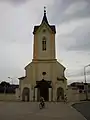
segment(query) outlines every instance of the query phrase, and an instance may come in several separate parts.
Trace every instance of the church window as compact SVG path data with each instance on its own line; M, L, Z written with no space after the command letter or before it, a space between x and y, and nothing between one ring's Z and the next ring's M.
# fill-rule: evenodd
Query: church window
M45 51L46 49L46 39L47 38L43 37L42 44L42 50Z

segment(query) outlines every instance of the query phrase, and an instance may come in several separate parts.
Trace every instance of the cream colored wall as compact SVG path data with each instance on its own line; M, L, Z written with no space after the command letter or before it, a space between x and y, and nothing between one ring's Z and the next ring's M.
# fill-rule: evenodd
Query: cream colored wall
M64 76L64 67L60 64L56 61L58 60L53 60L55 61L34 61L30 64L29 65L26 70L26 76L25 81L23 81L25 85L25 82L29 84L34 84L35 86L36 81L38 81L42 80L43 77L42 72L46 72L46 75L44 77L45 80L51 80L54 84L57 80L57 76L58 77L62 78L60 77Z
M52 73L51 75L51 69L52 63L46 62L39 62L37 65L37 81L41 81L39 80L43 79L43 77L42 72L46 72L46 75L44 77L45 80L51 80Z
M53 80L51 81L56 82L57 81L57 77L60 77L64 75L64 73L63 75L64 69L61 64L58 63L57 60L53 60L55 61L33 61L31 64L30 63L26 69L26 77L24 81L23 79L23 84L28 83L28 84L32 84L36 82L34 81L38 81L42 79L43 78L42 73L42 72L46 72L46 74L44 78L44 79L49 80Z
M57 79L56 78L55 70L56 72L55 67L55 63L57 62L49 61L33 61L32 64L32 67L29 67L31 66L29 63L30 66L29 65L26 69L26 75L27 75L23 83L24 85L25 82L35 86L36 85L36 81L39 81L43 79L42 72L46 72L46 74L44 78L46 80L52 81L51 80L53 81ZM54 74L52 74L53 71Z
M73 90L70 88L68 88L67 92L68 102L72 102L79 101L79 97L78 90Z
M26 77L25 81L29 84L32 84L33 74L33 63L32 62L25 68L26 70Z
M24 87L28 87L30 90L30 92L33 85L33 88L36 84L36 81L38 81L42 80L43 76L42 77L42 72L46 72L46 75L44 77L45 80L52 81L53 93L53 100L57 99L56 98L56 94L57 90L58 87L62 87L64 90L65 92L66 88L67 82L57 81L57 76L61 78L62 74L63 76L64 74L63 75L64 67L60 64L56 61L58 60L53 60L55 61L34 61L26 67L26 77L22 80L20 80L20 85L21 95L20 95L22 99L22 92Z
M35 40L34 41L36 46L36 42L37 44L36 50L37 48L37 51L33 54L36 54L37 57L34 58L39 59L55 59L55 35L52 33L51 32L49 29L51 28L48 28L46 24L42 24L40 28L37 32L34 37L34 39L37 39ZM46 36L46 51L42 51L42 40L43 36ZM46 32L44 33L41 31L44 29L46 29ZM35 37L36 36L38 37Z
M85 100L86 98L86 94L84 93L80 93L79 98L81 100ZM88 99L90 99L90 93L88 93Z
M35 84L37 80L37 61L34 61L30 63L26 68L26 82L32 86L35 85Z
M19 91L20 96L20 100L22 100L22 96L23 90L25 87L29 88L30 92L31 90L31 84L29 83L29 79L26 78L28 77L24 78L23 80L19 80L20 82L19 83L19 87L20 93Z
M64 75L64 69L65 69L57 60L57 73L58 77L63 77Z
M20 100L20 90L21 89L17 88L15 90L16 99L19 100Z
M55 60L51 61L39 61L33 62L33 68L32 66L33 70L34 73L32 74L36 77L33 78L33 81L38 81L42 80L43 77L42 72L46 72L46 75L44 77L45 80L50 80L54 82L58 81L57 80L57 61ZM62 70L60 66L59 71L63 71Z
M46 76L45 74L44 79L47 80L52 81L53 93L54 101L56 99L56 95L57 89L58 87L62 87L63 88L65 93L66 93L67 84L67 80L64 81L66 82L58 81L57 80L57 76L61 78L61 76L65 76L64 75L63 71L64 73L64 67L60 64L56 61L58 60L53 60L55 61L42 61L34 62L33 65L33 69L34 75L33 73L34 76L32 80L34 81L32 82L34 86L36 85L36 81L38 81L42 80L43 76L42 77L42 72L46 72ZM59 70L59 74L58 72Z
M57 61L56 67L57 77L61 78L65 77L64 70L65 72L65 67L62 65ZM65 90L66 90L67 84L67 80L64 80L64 82L60 81L58 81L58 85L59 83L64 89Z
M79 93L79 90L72 89L70 86L67 91L68 102L77 102L81 100L85 100L86 98L86 97L85 93ZM90 93L88 93L88 97L90 100Z
M61 81L57 81L57 77L62 78L63 75L64 77L64 72L65 68L57 61L56 62L54 65L54 71L53 71L55 75L54 75L56 79L53 81L54 87L54 100L56 100L57 96L57 89L58 87L62 87L64 90L64 94L66 94L67 84L67 80L63 81L65 82Z

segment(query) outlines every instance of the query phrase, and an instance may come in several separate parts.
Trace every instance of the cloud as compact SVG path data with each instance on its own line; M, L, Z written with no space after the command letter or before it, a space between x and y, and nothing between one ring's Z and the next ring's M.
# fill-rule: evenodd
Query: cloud
M57 53L56 51L57 57L58 59L62 60L61 63L66 66L68 72L67 75L70 81L77 80L75 79L81 80L83 73L82 73L78 70L83 66L90 62L90 49L89 44L90 34L89 36L90 28L90 4L89 0L38 0L38 3L37 0L2 0L6 2L0 2L0 53L1 57L0 62L0 73L3 75L0 75L0 80L8 80L7 77L9 76L13 77L14 76L23 76L24 74L24 67L31 61L33 52L33 35L32 33L34 25L40 24L41 21L43 16L43 7L46 6L47 8L47 15L49 22L56 25L57 32L56 35L56 47ZM77 4L78 8L76 9ZM72 11L69 10L71 9Z
M67 79L68 84L69 84L73 82L85 82L84 69L84 68L80 69L74 70L69 71L71 70L65 72L67 73L65 74ZM86 68L86 81L89 82L90 82L90 69L89 66L87 70Z
M51 21L57 25L59 25L60 24L68 21L83 18L81 19L85 18L90 17L90 0L59 0L55 1L55 2L51 8L51 10L53 14L51 16ZM70 10L71 8L72 10L73 11ZM68 13L68 14L65 13L69 12ZM70 13L71 11L72 13L73 14ZM57 15L58 12L58 17ZM78 4L78 8L77 6Z
M17 77L24 76L24 67L31 61L32 57L32 53L30 51L32 47L29 43L28 45L26 44L12 44L8 43L10 44L0 44L0 53L1 57L0 62L0 74L1 72L0 77L0 81L5 80L9 81L8 80L8 76L13 77Z
M70 5L64 13L66 14L70 14L68 15L73 14L74 14L83 10L84 8L85 10L88 5L88 2L84 1L80 1L75 3L74 3Z
M74 69L73 73L68 73L67 77L80 77L84 76L84 69L80 69L78 70L79 69L75 70ZM90 70L89 68L86 72L86 75L89 76L90 76Z
M75 70L78 68L79 69L84 66L88 63L90 63L90 27L90 0L58 0L56 1L55 1L54 5L50 8L53 14L52 13L50 20L51 18L52 23L55 23L56 25L57 31L56 38L57 54L57 58L59 58L63 59L62 62L63 65L64 63L67 69L66 71L69 71L66 75L70 81L77 80L78 80L82 81L83 77L83 69L82 72L79 72L79 70ZM89 78L90 78L90 73L87 73ZM58 13L58 17L57 15ZM70 75L69 73L70 71ZM73 70L70 70L71 69Z
M29 1L32 1L30 0L0 0L0 2L5 2L10 3L14 5L17 5L24 4Z
M61 46L59 47L67 50L70 51L90 51L90 33L89 35L90 31L90 18L84 18L86 19L82 19L72 20L68 22L68 21L64 23L59 25L57 29L57 39L59 43L58 45Z
M71 45L67 48L67 50L80 51L89 51L90 53L90 19L86 19L88 20L83 21L83 26L77 27L78 28L74 30L71 35L75 40L76 41L72 43L75 43Z
M50 1L46 0L38 0L39 5L38 3L37 5L37 0L2 0L4 3L4 1L16 6L17 4L18 6L24 4L24 6L27 2L29 4L30 3L34 5L32 6L30 4L30 7L36 8L37 6L39 10L41 8L43 7L44 9L44 6L51 5L52 4L54 0L48 0Z
M83 23L82 19L80 20L76 19L78 20L72 20L65 22L61 24L57 27L57 37L59 33L59 35L65 35L72 34L73 31L74 33L74 30L83 25ZM89 20L88 19L88 21L89 21ZM86 22L86 21L85 20L85 22Z

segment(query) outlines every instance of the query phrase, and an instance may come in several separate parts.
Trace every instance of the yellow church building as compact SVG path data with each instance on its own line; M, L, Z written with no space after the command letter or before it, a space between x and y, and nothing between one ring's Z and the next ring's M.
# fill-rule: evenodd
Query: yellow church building
M19 84L20 100L25 101L39 101L41 96L44 97L45 101L62 101L64 98L65 93L66 95L67 82L67 78L66 80L65 75L64 73L66 68L61 64L57 61L56 56L55 39L56 30L55 25L50 25L47 18L46 14L46 10L44 8L44 15L41 24L37 26L34 26L33 34L34 36L33 53L33 57L32 62L28 64L25 68L25 76L20 78L19 79Z

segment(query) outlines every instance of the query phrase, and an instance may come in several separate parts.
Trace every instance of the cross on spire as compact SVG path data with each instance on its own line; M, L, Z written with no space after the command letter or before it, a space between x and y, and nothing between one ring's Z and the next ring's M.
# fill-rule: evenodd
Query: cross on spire
M46 14L46 7L44 5L44 14Z
M50 27L54 34L56 33L55 25L50 25L47 18L46 11L46 7L44 5L44 12L43 10L44 13L41 23L39 26L35 26L34 29L33 34L35 34L38 29L41 25L43 23L45 23Z

